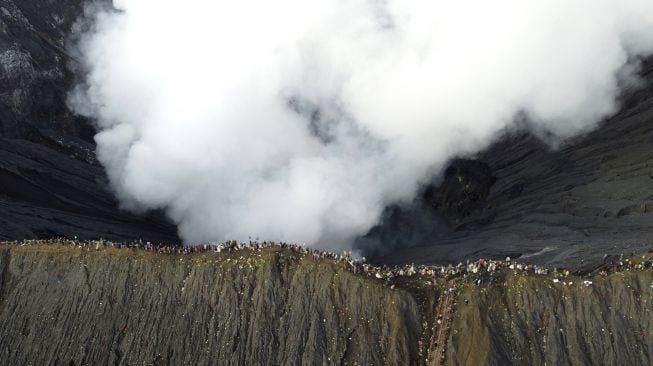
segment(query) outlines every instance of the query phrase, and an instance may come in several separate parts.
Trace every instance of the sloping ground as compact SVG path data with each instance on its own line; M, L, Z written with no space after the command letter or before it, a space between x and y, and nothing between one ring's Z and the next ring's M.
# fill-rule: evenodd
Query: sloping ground
M398 365L418 363L417 338L421 335L416 301L406 291L389 291L378 281L356 276L330 261L316 264L307 259L298 262L267 250L261 258L250 253L239 259L240 255L156 255L128 250L83 251L78 249L5 247L0 256L2 283L0 290L0 364L163 364L222 364L245 365L300 364Z
M383 281L349 272L343 264L327 260L316 261L281 249L266 249L259 255L250 251L217 254L167 255L128 249L101 249L52 246L1 246L0 251L0 364L226 364L271 365L275 364L420 365L454 364L463 365L595 365L648 365L653 359L653 269L627 271L586 278L569 276L554 284L552 275L528 275L507 270L459 279L453 284L440 277L435 284L424 277L398 278L395 289L384 285ZM445 287L449 295L438 299Z
M534 276L506 276L490 286L479 288L473 285L465 286L458 298L457 307L445 358L446 364L455 365L617 365L650 365L653 361L653 272L622 272L604 278L596 277L591 279L592 284L585 286L579 278L566 279L573 285L553 284L550 278Z
M178 242L174 226L166 222L160 214L150 214L139 216L119 210L115 199L104 183L100 180L104 175L103 169L96 165L60 154L45 146L24 140L6 139L0 138L0 240L61 237L100 238L119 240L143 238L150 241L173 243ZM84 146L89 157L93 157L92 146L79 142L80 147Z
M66 98L73 81L73 75L68 66L76 66L75 61L66 50L66 41L73 23L82 12L82 0L38 1L0 0L0 240L34 238L71 237L125 240L138 238L166 242L177 242L176 229L159 214L140 216L127 213L119 209L107 185L104 172L95 159L95 147L92 140L94 132L91 122L73 115L66 105Z
M456 261L467 258L522 256L529 262L563 266L581 270L594 268L601 263L604 254L627 254L640 252L653 243L653 63L650 59L643 67L642 75L647 82L643 88L626 92L622 111L602 124L596 130L553 149L527 134L513 133L474 158L484 163L483 167L470 167L453 171L435 191L436 202L421 203L400 213L402 225L397 226L396 220L384 223L389 229L384 234L383 227L375 229L382 243L395 241L396 250L375 259L381 262L404 263L414 261L426 263ZM466 199L469 207L441 210L441 206L454 207ZM483 180L485 166L493 178ZM465 192L466 187L473 187L472 192ZM431 218L426 224L424 217Z

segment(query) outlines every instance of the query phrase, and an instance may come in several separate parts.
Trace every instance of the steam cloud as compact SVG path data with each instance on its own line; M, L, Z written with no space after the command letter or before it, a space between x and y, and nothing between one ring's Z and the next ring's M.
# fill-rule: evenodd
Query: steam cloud
M412 199L423 182L439 171L451 156L474 153L515 124L515 116L526 116L533 127L560 140L587 130L615 111L620 85L634 78L639 58L653 52L653 3L649 0L460 0L456 1L420 0L217 0L114 0L114 9L95 12L93 26L76 44L87 72L86 79L71 92L70 103L77 112L95 118L100 130L96 137L99 159L107 170L112 185L124 205L132 209L164 208L178 225L181 237L190 243L256 236L342 248L374 225L387 205Z

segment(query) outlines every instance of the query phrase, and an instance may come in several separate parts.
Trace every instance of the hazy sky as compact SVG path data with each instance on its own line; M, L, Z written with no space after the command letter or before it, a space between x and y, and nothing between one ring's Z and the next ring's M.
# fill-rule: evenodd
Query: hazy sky
M283 0L269 1L247 0L114 0L118 12L93 11L95 25L77 45L87 71L86 80L70 93L70 103L78 112L98 120L98 154L122 203L130 209L164 208L179 227L181 237L188 243L256 237L343 249L374 225L386 205L412 199L419 187L454 156L473 153L489 145L502 131L513 127L516 113L525 114L536 128L561 139L586 131L614 111L618 85L632 81L639 57L653 53L653 2L649 0L456 0Z

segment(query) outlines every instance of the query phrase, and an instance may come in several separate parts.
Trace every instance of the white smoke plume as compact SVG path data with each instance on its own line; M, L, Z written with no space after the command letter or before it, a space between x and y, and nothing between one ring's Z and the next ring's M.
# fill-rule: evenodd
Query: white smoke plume
M101 130L96 137L99 157L120 200L131 209L164 208L178 225L181 237L188 243L255 237L342 248L376 224L385 206L412 199L420 186L454 156L475 153L515 123L515 115L525 116L536 129L561 139L583 132L616 111L620 84L634 77L638 59L653 52L653 3L649 0L274 0L114 0L115 10L96 12L93 29L85 34L77 45L87 72L85 81L70 94L70 104L80 113L93 117Z

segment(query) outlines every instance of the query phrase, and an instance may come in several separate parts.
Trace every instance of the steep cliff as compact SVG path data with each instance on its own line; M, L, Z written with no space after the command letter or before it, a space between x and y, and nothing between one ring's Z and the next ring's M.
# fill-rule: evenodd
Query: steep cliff
M418 307L414 299L405 291L390 291L377 281L355 276L332 262L314 263L306 259L297 261L278 252L265 252L259 257L255 255L157 255L127 250L88 251L73 249L20 247L2 250L0 266L3 275L0 296L0 364L153 364L317 364L401 364L418 362L418 338L421 333Z
M606 278L597 277L588 279L570 278L555 284L548 277L507 275L493 284L479 288L472 285L465 286L458 297L445 359L448 365L511 365L650 365L653 359L653 272L618 272ZM582 281L592 281L586 285Z
M650 364L653 357L653 269L630 270L583 278L568 276L554 282L553 275L536 275L507 270L458 278L455 284L442 277L434 279L417 276L398 278L392 288L374 277L351 273L343 263L325 259L315 262L312 258L280 249L265 249L260 253L248 251L183 255L163 254L127 249L34 245L30 246L0 245L0 364L319 364L400 365L417 364L507 365L511 364L636 365Z

